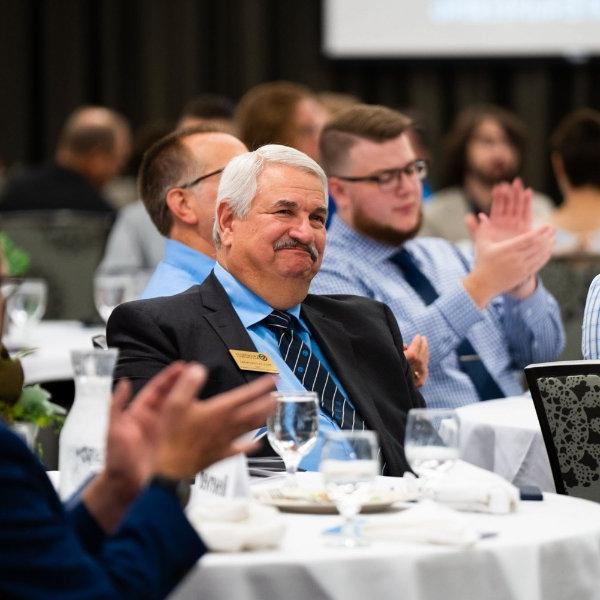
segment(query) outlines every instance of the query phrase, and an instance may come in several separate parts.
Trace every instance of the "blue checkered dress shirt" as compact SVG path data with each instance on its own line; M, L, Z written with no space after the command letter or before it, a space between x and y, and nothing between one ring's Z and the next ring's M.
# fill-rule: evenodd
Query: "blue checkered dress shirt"
M430 373L428 381L421 391L429 407L456 407L479 401L471 379L459 368L456 349L462 338L467 337L506 396L522 394L521 369L528 364L554 360L564 347L564 334L558 304L538 280L537 290L525 300L518 300L508 295L497 296L483 311L478 308L464 289L462 282L469 268L469 262L453 244L438 238L417 238L406 243L405 248L412 254L420 269L436 287L440 297L428 307L404 279L399 269L389 259L399 248L380 243L351 229L336 215L328 232L324 262L311 287L311 293L327 293L354 294L371 298L388 304L398 321L405 343L409 343L417 332L428 337L430 352Z

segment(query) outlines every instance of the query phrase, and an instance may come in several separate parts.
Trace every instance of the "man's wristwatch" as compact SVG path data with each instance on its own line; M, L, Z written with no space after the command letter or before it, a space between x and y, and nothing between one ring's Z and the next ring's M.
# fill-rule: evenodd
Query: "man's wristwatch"
M191 484L189 479L175 479L160 475L154 475L149 483L150 485L154 484L168 490L176 496L182 508L185 508L189 501L191 492Z

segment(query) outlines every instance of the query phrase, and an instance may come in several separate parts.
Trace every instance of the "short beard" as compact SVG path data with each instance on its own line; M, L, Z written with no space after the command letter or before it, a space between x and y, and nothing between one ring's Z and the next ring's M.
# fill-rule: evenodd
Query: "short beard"
M355 230L367 236L380 242L395 246L399 246L415 237L421 228L423 217L422 209L419 210L418 220L416 226L407 231L399 231L391 227L378 223L365 215L358 206L353 216L353 226Z
M503 182L511 182L517 176L518 172L516 168L507 169L502 173L495 175L488 174L479 169L471 169L468 174L473 178L482 184L487 187L492 187Z

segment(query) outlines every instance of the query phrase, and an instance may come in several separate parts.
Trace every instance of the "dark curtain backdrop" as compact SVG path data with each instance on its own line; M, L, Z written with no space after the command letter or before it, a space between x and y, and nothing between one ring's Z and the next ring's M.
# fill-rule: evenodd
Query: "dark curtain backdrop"
M495 102L516 111L529 125L531 136L525 171L528 182L556 197L548 161L546 138L561 116L573 108L586 105L600 107L600 59L576 63L560 59L428 60L332 61L321 53L321 1L309 0L0 0L0 153L8 164L36 162L51 154L60 125L69 112L82 103L105 104L123 112L136 127L152 119L174 119L185 101L199 92L223 93L237 100L250 86L263 81L285 78L302 82L316 89L354 93L366 101L419 109L427 117L436 158L441 138L457 110L473 102ZM376 10L376 2L365 2L365 10Z

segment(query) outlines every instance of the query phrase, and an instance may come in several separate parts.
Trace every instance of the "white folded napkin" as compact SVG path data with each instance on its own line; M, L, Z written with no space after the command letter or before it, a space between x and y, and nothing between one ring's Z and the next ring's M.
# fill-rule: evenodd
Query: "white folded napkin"
M480 534L471 526L465 516L449 508L428 500L423 500L412 508L388 518L371 519L367 520L362 529L364 536L371 539L395 540L455 546L468 546L473 544L480 538Z
M275 547L281 542L285 529L285 525L280 513L275 509L243 498L221 499L212 499L205 498L191 504L186 510L187 517L198 532L209 549L213 551L230 551L251 550L264 548Z
M490 513L495 514L506 514L517 510L520 500L519 490L513 485L498 475L462 461L457 461L453 468L442 476L421 482L421 497L428 498L458 510Z

